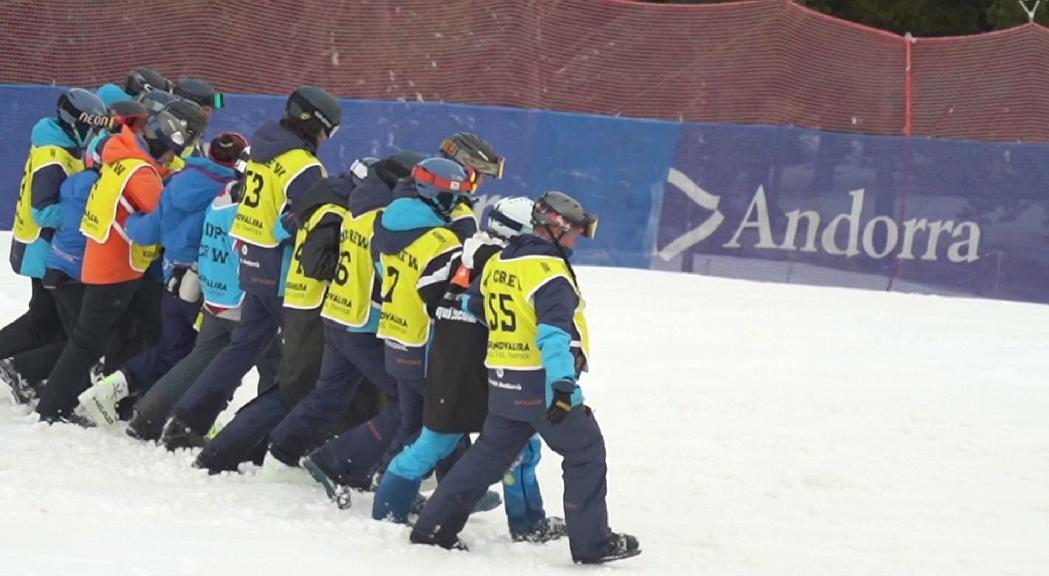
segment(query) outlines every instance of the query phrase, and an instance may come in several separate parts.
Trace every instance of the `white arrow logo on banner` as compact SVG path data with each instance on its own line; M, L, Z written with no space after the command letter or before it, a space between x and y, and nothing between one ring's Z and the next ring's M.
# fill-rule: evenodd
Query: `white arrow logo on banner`
M696 228L689 231L675 239L664 247L658 254L663 260L669 260L706 239L714 233L724 220L724 216L718 209L720 198L706 191L694 182L685 174L674 168L670 168L666 181L679 189L694 202L701 207L711 211L710 216Z

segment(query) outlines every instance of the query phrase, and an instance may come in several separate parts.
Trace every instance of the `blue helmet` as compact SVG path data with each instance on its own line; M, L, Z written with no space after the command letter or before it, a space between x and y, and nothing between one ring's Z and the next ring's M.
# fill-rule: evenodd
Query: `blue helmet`
M417 192L421 197L433 200L443 193L458 196L473 193L475 185L475 179L470 171L454 161L445 158L433 157L420 161L413 169L412 174Z
M99 97L90 91L79 88L72 88L63 93L57 101L57 117L63 129L74 141L79 148L83 148L89 141L91 132L108 118L105 105Z

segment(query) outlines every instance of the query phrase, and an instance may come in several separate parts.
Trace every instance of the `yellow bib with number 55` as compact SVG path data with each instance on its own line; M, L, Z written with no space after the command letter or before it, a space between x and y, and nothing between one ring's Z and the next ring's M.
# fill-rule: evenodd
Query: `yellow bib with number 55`
M570 345L581 350L584 357L588 356L589 342L585 314L585 303L564 261L557 257L541 255L504 259L500 253L491 258L485 266L480 286L485 304L485 315L489 330L486 366L495 369L538 370L543 368L541 352L536 343L538 335L538 319L532 299L536 291L559 276L569 281L579 297L579 303L574 313L574 322L578 338Z

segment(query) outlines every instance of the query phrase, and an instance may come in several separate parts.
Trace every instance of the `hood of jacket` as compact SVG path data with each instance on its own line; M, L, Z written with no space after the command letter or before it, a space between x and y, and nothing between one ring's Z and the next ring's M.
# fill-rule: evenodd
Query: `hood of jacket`
M71 137L65 132L56 118L41 118L34 126L31 133L31 142L34 147L45 146L56 146L68 149L75 150L79 148Z
M316 154L315 146L295 133L276 122L271 122L263 125L256 131L251 140L251 159L260 162L267 162L290 150L297 149L304 149Z
M393 191L390 187L378 174L371 173L353 189L349 199L348 207L353 214L358 215L388 206L394 199Z
M446 226L447 222L442 218L427 204L419 198L398 198L391 203L383 213L376 225L373 245L380 253L393 254L398 253L409 245L416 239L432 228Z
M510 239L503 251L503 257L508 259L527 256L546 255L546 256L561 257L557 247L552 241L532 234L521 234ZM566 255L570 257L572 251L564 249Z
M306 222L317 208L327 204L334 204L347 208L349 196L354 187L352 180L347 173L321 179L311 186L293 206L292 208L299 222Z
M177 208L186 212L194 212L203 211L225 188L226 184L234 180L236 176L234 170L203 157L191 156L186 160L187 164L185 168L173 175L164 193L170 196L170 202Z

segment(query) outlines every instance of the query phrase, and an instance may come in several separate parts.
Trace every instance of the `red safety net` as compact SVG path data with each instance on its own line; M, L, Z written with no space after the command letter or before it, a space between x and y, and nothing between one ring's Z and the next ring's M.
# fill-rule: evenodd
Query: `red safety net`
M1045 94L1049 86L1046 29L1033 25L982 36L920 40L909 46L903 37L821 15L787 0L758 0L712 5L658 5L622 0L497 0L446 2L427 0L270 0L98 2L87 0L7 0L0 9L0 82L93 86L122 79L134 65L151 65L173 78L197 76L228 92L284 93L301 84L318 84L343 97L491 104L676 120L799 125L830 130L879 134L913 134L980 139L1049 141Z

